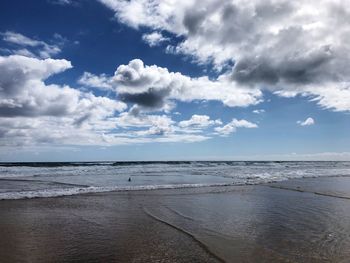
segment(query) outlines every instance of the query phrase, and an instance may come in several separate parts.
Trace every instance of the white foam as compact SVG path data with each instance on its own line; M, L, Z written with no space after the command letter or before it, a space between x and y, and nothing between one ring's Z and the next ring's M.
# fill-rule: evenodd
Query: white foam
M148 185L120 187L117 186L113 187L96 187L92 186L88 187L76 187L61 189L49 189L33 191L24 191L10 192L0 193L0 200L8 200L27 199L36 198L51 197L68 196L81 194L94 193L99 193L117 191L135 191L148 190L171 189L194 188L205 187L226 186L230 186L235 184L230 184L224 183L226 184L186 184L164 185Z
M63 196L90 193L94 193L114 191L125 191L167 189L233 185L242 184L257 184L275 181L280 181L297 178L329 176L350 176L350 163L298 162L277 163L271 162L258 162L254 163L248 162L219 163L215 162L195 162L175 165L161 164L145 164L121 166L104 165L94 166L70 166L48 167L28 167L16 166L10 167L0 166L0 180L14 180L11 184L12 190L16 185L15 179L22 181L14 192L0 192L0 199L16 199ZM41 189L46 181L49 185L48 189L36 190L35 183L40 182ZM69 188L56 186L55 183L76 184L76 186ZM137 182L138 186L126 183L129 177L135 177L132 183ZM30 191L22 191L23 180L28 180L26 187ZM79 186L88 184L90 187ZM5 183L3 189L7 191Z

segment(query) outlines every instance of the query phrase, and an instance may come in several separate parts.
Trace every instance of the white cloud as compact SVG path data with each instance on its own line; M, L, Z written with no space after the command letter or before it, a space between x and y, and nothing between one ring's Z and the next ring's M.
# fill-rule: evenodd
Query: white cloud
M143 41L145 41L148 45L152 47L160 45L163 42L165 42L169 40L170 39L165 37L159 32L154 32L147 34L143 34L142 37Z
M112 85L111 80L106 74L102 74L98 76L95 75L88 72L84 72L84 74L79 78L78 83L89 87L93 87L103 89L109 90L107 89L112 89Z
M205 115L195 115L197 114L193 115L192 116L189 120L180 121L179 124L179 126L184 128L189 127L193 127L204 128L213 125L220 125L222 124L221 120L211 120L209 116Z
M12 50L13 54L24 55L24 56L35 57L37 56L41 58L48 58L61 52L61 48L57 45L49 44L43 41L30 38L19 33L14 32L10 31L6 31L6 32L0 34L2 37L3 41L11 43L21 47L24 47L35 48L35 52L34 50L31 51L26 48L22 48L17 50Z
M229 62L235 62L230 75L230 79L234 86L261 89L267 89L282 96L294 96L298 94L311 98L323 107L337 111L349 111L350 77L350 47L347 43L350 39L349 24L345 22L350 14L350 7L346 1L322 0L303 1L273 0L264 1L260 0L247 1L243 0L234 1L228 0L182 0L178 1L166 0L161 1L145 0L122 1L118 0L99 0L115 12L116 18L121 22L133 28L147 27L158 32L165 31L175 36L179 36L184 40L173 46L169 46L167 50L189 56L199 63L213 63L215 68L219 70L227 67Z
M325 84L321 84L317 87L310 87L309 93L314 95L311 100L316 102L322 107L327 109L331 109L335 111L350 111L350 82L343 82L341 83L330 83L329 85Z
M309 117L305 120L303 121L297 121L297 123L301 126L310 126L315 124L315 122L313 118Z
M258 89L250 88L252 89L240 88L230 81L230 76L224 74L219 76L216 80L211 80L207 77L192 78L177 72L169 72L167 68L158 67L157 65L145 66L140 59L134 59L126 65L120 65L117 69L114 75L106 79L106 75L98 76L89 73L85 73L80 82L90 86L98 86L102 87L111 85L119 95L120 99L126 102L136 104L146 109L171 109L173 106L171 101L176 100L188 102L196 100L213 100L220 101L224 104L230 107L244 107L257 104L262 100L262 94Z
M6 57L0 56L0 71L4 74L0 74L0 121L1 125L0 140L0 145L15 145L45 143L66 143L79 144L98 143L97 138L104 132L112 128L110 121L116 111L122 111L127 107L124 103L104 97L97 97L91 93L83 92L68 86L61 86L53 84L48 85L43 81L54 74L59 73L72 67L68 60L48 59L43 60L16 55Z
M105 75L95 76L85 74L80 81L85 84L97 86L104 89L113 88L121 95L129 94L135 105L126 112L127 105L123 102L76 89L66 85L46 84L45 80L51 76L72 68L70 61L62 59L41 59L15 55L10 56L0 56L0 71L4 74L0 74L0 146L5 147L23 147L55 145L107 145L156 142L196 142L206 140L212 137L206 130L209 126L221 125L221 120L213 120L207 115L194 115L188 120L176 122L167 115L150 114L144 108L147 103L152 103L153 97L141 97L146 93L155 88L155 94L162 94L164 89L169 91L165 96L164 101L179 99L183 100L204 99L200 94L204 89L208 94L211 90L215 96L234 96L236 91L234 87L228 86L233 94L220 94L215 92L224 92L223 86L224 80L211 81L207 79L195 79L176 73L172 73L163 68L155 66L144 66L140 60L131 61L128 65L119 66L113 78ZM216 131L221 134L228 134L227 129L241 127L256 127L255 125L244 120L233 120L231 123ZM143 95L138 98L139 93Z
M256 128L258 127L256 124L243 119L241 120L233 119L233 120L222 127L216 127L214 130L219 134L223 136L226 136L232 133L236 132L237 128Z
M50 116L74 116L78 120L83 117L95 113L105 116L109 110L121 110L126 107L124 103L111 100L104 97L97 97L89 93L84 93L76 89L70 88L69 86L47 85L44 82L48 77L66 70L72 67L69 61L62 59L46 59L42 60L15 55L5 57L0 57L0 70L3 74L0 77L0 116L7 117L15 117L20 116L27 117Z
M121 139L125 143L138 143L161 142L197 142L210 139L210 137L202 133L202 130L198 130L194 135L192 130L184 129L181 127L167 115L159 115L145 114L141 112L134 106L127 112L122 112L112 120L116 124L116 128L124 129L113 134L109 138L111 144L113 142L119 144Z
M265 110L263 109L255 109L257 110L253 110L253 113L257 114L261 114L265 112Z
M2 33L4 41L20 45L26 46L30 46L34 47L35 46L45 45L47 44L42 41L40 41L29 38L21 34L9 31Z

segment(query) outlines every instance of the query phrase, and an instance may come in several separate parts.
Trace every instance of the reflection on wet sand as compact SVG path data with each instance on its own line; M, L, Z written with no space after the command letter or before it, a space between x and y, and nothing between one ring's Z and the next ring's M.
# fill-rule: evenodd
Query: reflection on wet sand
M349 178L339 178L332 180L325 178L293 180L281 183L251 186L240 186L198 189L182 189L94 194L67 197L24 200L0 201L0 216L0 258L6 262L48 262L71 261L94 262L98 261L121 262L301 262L346 262L350 255L350 200L316 193L330 193L343 196L350 195Z

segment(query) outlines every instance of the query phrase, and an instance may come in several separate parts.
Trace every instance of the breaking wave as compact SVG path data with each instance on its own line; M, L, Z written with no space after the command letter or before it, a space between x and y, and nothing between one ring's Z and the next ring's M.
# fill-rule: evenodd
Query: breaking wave
M118 187L96 187L92 186L86 187L76 187L60 189L48 189L32 191L26 191L10 192L0 193L0 200L9 200L26 199L48 197L52 197L69 196L81 194L96 193L124 191L143 191L150 190L173 189L196 188L208 187L231 186L235 184L181 184L183 185L178 184L174 185L154 185L140 186Z
M274 161L180 161L146 161L142 162L66 162L44 163L40 162L32 163L0 163L0 200L64 196L88 193L96 193L114 191L130 191L145 190L191 188L214 186L223 186L257 184L300 178L327 177L350 176L350 162L300 162L292 161L288 162Z

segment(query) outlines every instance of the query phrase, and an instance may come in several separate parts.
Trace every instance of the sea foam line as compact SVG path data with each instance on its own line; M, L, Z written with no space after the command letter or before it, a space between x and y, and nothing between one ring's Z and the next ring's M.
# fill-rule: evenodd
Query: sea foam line
M90 186L88 187L76 187L60 189L47 189L32 191L26 191L10 192L0 193L0 200L6 200L29 199L33 198L54 197L67 196L83 194L94 193L98 193L118 191L134 191L151 190L172 189L195 188L205 187L226 186L232 186L237 184L231 183L219 183L215 184L187 184L165 185L157 185L125 186L101 187Z

